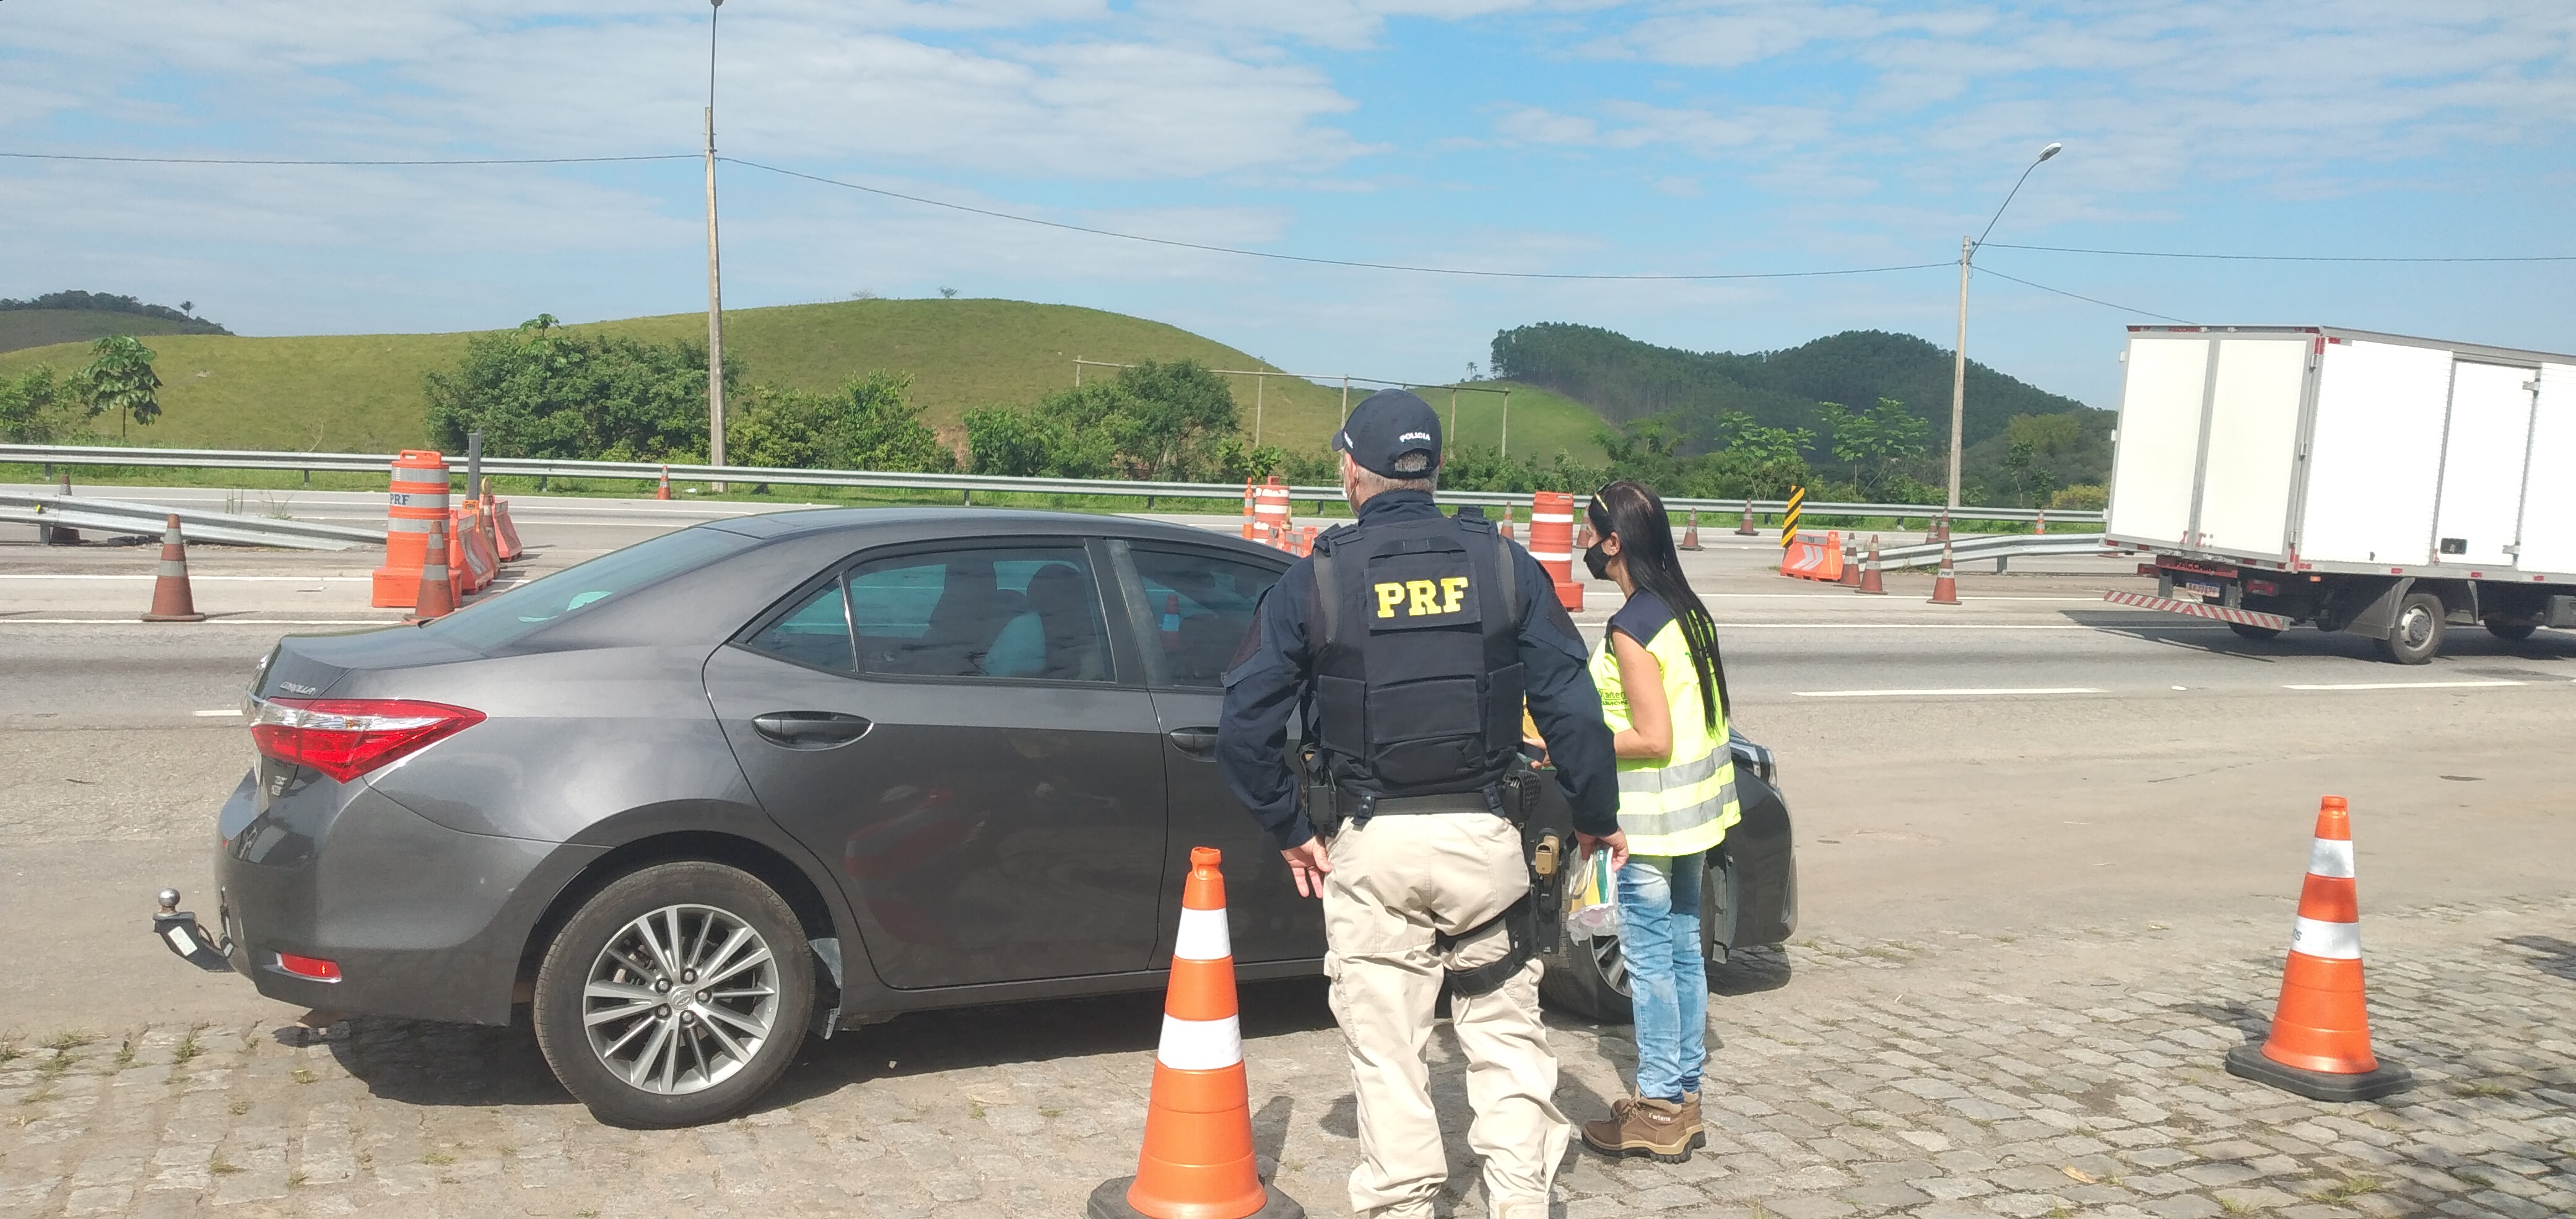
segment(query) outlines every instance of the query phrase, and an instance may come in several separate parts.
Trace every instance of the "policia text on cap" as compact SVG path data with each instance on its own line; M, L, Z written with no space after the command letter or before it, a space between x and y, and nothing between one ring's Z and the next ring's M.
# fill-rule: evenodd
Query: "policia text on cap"
M1359 1215L1429 1219L1447 1165L1421 1059L1446 973L1455 1032L1470 1061L1471 1145L1484 1159L1484 1186L1494 1217L1542 1216L1571 1128L1551 1101L1558 1069L1537 1009L1538 962L1530 956L1530 879L1519 827L1528 772L1518 761L1524 700L1549 750L1583 844L1624 855L1613 747L1580 639L1536 560L1478 516L1442 517L1431 496L1441 449L1437 414L1414 394L1387 390L1360 403L1334 441L1357 522L1331 530L1267 593L1227 679L1217 752L1230 786L1283 850L1300 890L1324 901L1332 1008L1347 1041L1364 1152L1350 1179L1352 1209ZM1300 759L1287 754L1285 729L1293 712L1304 726Z

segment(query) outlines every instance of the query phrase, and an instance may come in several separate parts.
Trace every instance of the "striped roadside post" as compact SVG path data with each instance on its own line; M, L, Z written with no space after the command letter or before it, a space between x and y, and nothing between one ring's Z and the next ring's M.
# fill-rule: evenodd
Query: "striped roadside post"
M391 462L385 563L373 573L371 605L389 608L414 608L419 602L418 582L432 535L445 536L450 526L450 472L440 452L404 450Z
M1802 506L1806 493L1804 487L1793 487L1784 510L1779 544L1785 549L1793 542L1796 536L1801 515Z

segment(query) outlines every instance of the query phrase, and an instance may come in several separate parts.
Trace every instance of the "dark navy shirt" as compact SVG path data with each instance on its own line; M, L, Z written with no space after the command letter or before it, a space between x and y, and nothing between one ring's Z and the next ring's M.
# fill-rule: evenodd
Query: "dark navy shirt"
M1262 597L1242 658L1228 673L1216 753L1228 785L1281 849L1293 848L1315 836L1299 806L1301 780L1286 752L1286 726L1313 677L1313 648L1307 630L1316 590L1311 559L1301 559ZM1587 665L1587 652L1572 621L1552 595L1553 580L1524 548L1510 545L1523 604L1513 608L1518 617L1518 647L1530 714L1549 750L1557 780L1571 803L1576 829L1602 836L1617 831L1618 794L1614 748ZM1378 493L1361 506L1360 525L1435 517L1440 514L1429 492L1401 490Z

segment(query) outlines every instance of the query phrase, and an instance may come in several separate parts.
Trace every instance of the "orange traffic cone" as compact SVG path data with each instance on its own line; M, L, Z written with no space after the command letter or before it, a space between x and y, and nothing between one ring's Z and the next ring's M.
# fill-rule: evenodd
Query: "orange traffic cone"
M1856 552L1856 534L1843 539L1841 572L1835 583L1845 587L1859 588L1862 581L1859 558Z
M2047 532L2046 526L2045 512L2043 508L2036 517L2034 535L2043 535Z
M455 592L448 570L447 530L430 532L417 586L418 590L415 612L405 619L410 622L425 622L446 616L456 610Z
M667 466L662 466L656 496L657 500L666 501L672 499L670 480Z
M1499 526L1499 532L1501 537L1506 540L1515 540L1515 530L1513 509L1507 505L1503 509L1502 516Z
M1752 500L1746 499L1740 526L1734 531L1741 536L1754 536L1758 533L1754 520Z
M1954 606L1962 604L1958 596L1949 540L1944 537L1941 563L1937 573L1933 592L1929 604Z
M1879 538L1873 534L1859 581L1857 591L1863 594L1884 595L1879 553Z
M1595 541L1591 527L1587 521L1578 525L1573 545L1577 551L1589 549Z
M1254 1147L1219 850L1202 847L1192 849L1137 1175L1103 1182L1089 1197L1088 1219L1303 1219L1302 1206L1260 1180Z
M192 592L186 564L184 539L179 518L173 514L166 517L165 535L150 612L142 616L142 621L159 623L202 622L207 616L194 610Z
M2249 1042L2229 1051L2224 1062L2230 1073L2317 1100L2337 1102L2372 1099L2402 1091L2414 1084L2410 1069L2376 1059L2370 1045L2360 946L2357 890L2347 804L2341 796L2324 796L2322 800L2281 990L2268 1039L2259 1049Z
M1696 508L1689 511L1687 530L1677 549L1688 551L1698 551L1704 549L1698 537L1699 527Z

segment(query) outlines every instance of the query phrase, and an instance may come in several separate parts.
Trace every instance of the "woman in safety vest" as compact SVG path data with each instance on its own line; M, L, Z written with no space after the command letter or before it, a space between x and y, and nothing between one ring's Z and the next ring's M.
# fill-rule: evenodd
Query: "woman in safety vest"
M1585 1143L1611 1155L1647 1155L1676 1164L1705 1142L1698 1092L1706 1056L1706 976L1701 943L1701 889L1708 853L1740 818L1725 711L1722 666L1712 621L1683 575L1663 502L1651 489L1624 479L1600 489L1587 508L1598 541L1583 556L1594 578L1614 581L1627 600L1612 616L1590 668L1615 745L1627 858L1616 874L1619 935L1632 990L1639 1065L1634 1095L1615 1102L1611 1117L1584 1125Z

